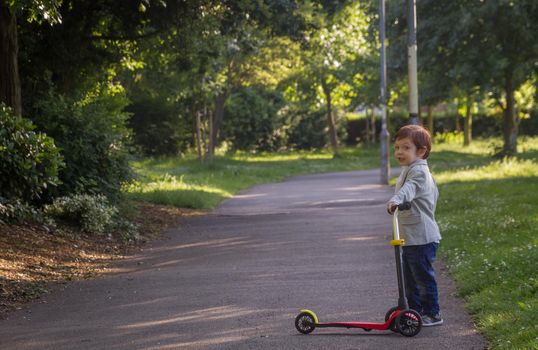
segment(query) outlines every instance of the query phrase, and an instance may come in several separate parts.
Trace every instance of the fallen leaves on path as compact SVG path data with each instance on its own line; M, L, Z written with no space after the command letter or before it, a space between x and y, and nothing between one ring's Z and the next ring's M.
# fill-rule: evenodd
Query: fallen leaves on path
M9 311L19 308L25 303L38 298L49 291L54 285L64 284L70 281L92 278L107 273L114 261L123 258L133 252L146 242L158 239L165 230L171 227L180 225L180 219L187 216L202 215L200 211L137 202L132 220L139 225L141 237L137 243L126 242L117 234L99 236L86 234L69 227L60 227L52 231L44 226L32 225L12 225L0 224L0 317L5 317Z

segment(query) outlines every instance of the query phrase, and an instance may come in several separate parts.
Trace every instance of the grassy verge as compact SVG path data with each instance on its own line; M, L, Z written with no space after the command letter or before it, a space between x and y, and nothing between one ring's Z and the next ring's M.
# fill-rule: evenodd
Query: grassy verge
M524 151L518 159L493 161L485 155L480 158L480 147L476 147L460 157L456 157L452 168L443 161L432 164L440 170L435 173L441 195L437 216L444 237L441 253L457 283L459 295L465 299L468 310L473 314L479 329L489 340L492 349L538 349L538 325L537 321L538 303L538 273L535 265L538 259L538 140L534 139L524 143ZM465 159L471 153L479 156L475 161L466 164ZM439 157L447 150L440 150Z
M460 143L436 144L429 161L439 186L441 195L437 214L443 237L440 254L444 259L457 283L459 295L463 298L479 329L488 339L492 349L538 349L538 273L536 267L538 256L538 138L520 140L520 156L509 160L494 160L491 156L492 150L501 140L474 141L471 147L462 147ZM333 159L328 152L252 155L243 154L218 158L210 165L199 164L195 159L169 159L140 161L133 164L141 175L139 182L128 188L129 195L135 199L192 208L211 208L237 191L260 183L278 181L289 175L375 168L380 162L377 148L346 149L340 158Z
M333 158L332 154L328 151L283 153L254 155L241 153L230 156L217 156L212 163L201 164L195 157L177 158L149 159L133 162L133 166L139 175L139 180L125 188L127 194L132 199L187 208L204 209L213 208L224 199L231 197L234 193L257 184L279 181L289 176L301 174L309 174L336 171L343 171L376 168L379 163L379 152L377 148L343 148L340 157Z

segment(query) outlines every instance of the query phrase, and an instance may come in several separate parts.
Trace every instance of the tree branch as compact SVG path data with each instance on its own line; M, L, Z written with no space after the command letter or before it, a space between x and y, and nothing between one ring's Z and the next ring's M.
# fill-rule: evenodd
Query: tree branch
M118 41L128 41L142 39L154 36L159 34L163 32L159 30L143 34L126 36L103 35L98 35L86 36L85 38L89 40L97 40Z
M499 98L495 98L495 100L499 106L503 111L507 109L506 108L503 104L501 100Z

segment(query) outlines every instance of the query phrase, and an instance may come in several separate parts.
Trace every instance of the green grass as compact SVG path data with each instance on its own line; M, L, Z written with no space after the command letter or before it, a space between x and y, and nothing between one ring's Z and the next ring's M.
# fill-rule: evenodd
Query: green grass
M139 179L125 188L128 197L137 200L197 209L212 209L224 199L228 198L239 191L257 184L279 181L291 175L354 170L375 168L379 163L379 152L377 148L365 147L342 149L339 157L334 158L329 151L276 153L254 155L246 153L239 153L228 156L217 156L210 164L201 164L193 155L182 158L147 159L134 162L131 164L139 175Z
M458 294L462 297L478 328L487 338L492 349L538 349L538 137L525 139L521 138L519 145L520 153L517 158L496 160L491 157L494 148L500 144L501 140L477 140L469 147L462 147L460 143L435 143L429 162L440 189L437 217L443 236L440 254L457 283ZM130 196L137 199L195 208L213 208L223 199L231 196L238 191L256 184L277 181L291 175L373 168L379 166L379 154L376 148L344 149L341 157L333 159L329 152L313 152L257 155L243 154L216 158L212 164L201 165L194 158L178 159L144 160L133 164L141 176L137 183L127 188Z
M440 192L437 217L443 236L441 255L457 283L459 295L465 299L467 308L473 315L480 331L488 338L492 349L538 349L538 203L538 139L530 139L523 143L523 153L516 159L491 160L479 142L459 157L453 156L454 166L450 167L446 157L440 162L432 162ZM439 146L439 158L444 153L452 158L452 151Z

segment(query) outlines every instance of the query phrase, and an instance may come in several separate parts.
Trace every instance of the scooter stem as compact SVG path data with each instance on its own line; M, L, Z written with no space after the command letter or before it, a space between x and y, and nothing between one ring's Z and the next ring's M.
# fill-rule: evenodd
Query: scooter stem
M398 305L399 310L405 310L409 308L407 299L405 293L405 281L403 272L402 251L402 246L404 243L404 241L400 239L398 220L399 210L400 209L396 208L393 215L393 239L391 242L395 249L395 258L397 271L398 289L399 294Z

